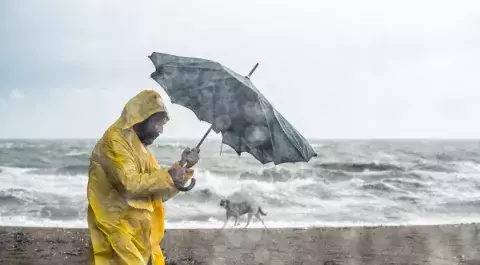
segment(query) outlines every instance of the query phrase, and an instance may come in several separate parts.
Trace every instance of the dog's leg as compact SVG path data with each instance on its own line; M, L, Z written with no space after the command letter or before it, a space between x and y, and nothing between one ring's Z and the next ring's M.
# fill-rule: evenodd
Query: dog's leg
M248 214L248 218L246 226L243 228L247 228L247 227L250 223L253 216L253 213L249 212Z
M224 223L221 229L223 230L225 227L227 223L230 218L230 216L226 216Z
M235 215L235 226L238 226L239 225L238 220L238 215Z
M263 225L265 228L266 229L267 229L266 225L265 225L263 220L261 218L259 213L257 212L255 215L256 218L261 221Z

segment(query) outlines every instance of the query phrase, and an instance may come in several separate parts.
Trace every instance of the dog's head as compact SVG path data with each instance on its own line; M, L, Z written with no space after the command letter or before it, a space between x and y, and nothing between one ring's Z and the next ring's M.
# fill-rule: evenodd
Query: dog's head
M229 206L230 202L228 199L222 199L220 202L220 206L222 207L226 207L225 208Z

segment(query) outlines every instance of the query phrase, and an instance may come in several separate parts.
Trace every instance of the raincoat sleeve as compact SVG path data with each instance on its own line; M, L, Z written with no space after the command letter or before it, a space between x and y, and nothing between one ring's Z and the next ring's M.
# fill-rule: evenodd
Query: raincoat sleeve
M176 195L179 191L173 185L172 187L165 189L159 194L154 198L156 199L161 199L163 203L164 202ZM154 172L163 170L158 163L154 155L150 153L150 160L149 165L152 171ZM191 179L193 176L194 172L195 171L191 169L187 169L186 175L187 181ZM172 165L172 167L181 167L181 165L177 162Z
M153 171L149 173L138 173L140 172L133 153L130 151L131 149L119 140L110 140L112 141L107 141L104 147L104 156L100 158L109 179L119 191L128 197L143 197L160 194L171 189L175 189L172 178L169 174L167 169L161 169Z

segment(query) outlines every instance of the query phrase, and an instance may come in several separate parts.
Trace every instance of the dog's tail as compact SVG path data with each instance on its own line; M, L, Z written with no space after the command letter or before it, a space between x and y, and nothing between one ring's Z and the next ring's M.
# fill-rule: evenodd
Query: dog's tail
M264 212L263 211L261 207L260 207L259 206L258 210L261 215L265 216L268 214Z

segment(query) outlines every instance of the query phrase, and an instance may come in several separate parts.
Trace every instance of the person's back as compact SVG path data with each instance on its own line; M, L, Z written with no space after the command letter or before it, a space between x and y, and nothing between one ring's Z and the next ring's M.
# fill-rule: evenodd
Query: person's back
M163 130L163 125L168 119L168 115L159 94L153 91L143 91L127 103L120 118L107 130L95 146L91 156L87 193L89 205L88 210L88 223L91 239L90 264L147 264L150 258L153 265L164 264L164 260L159 244L164 234L164 212L163 203L179 192L174 186L174 182L180 181L182 185L192 176L193 170L187 170L176 163L169 169L160 168L154 156L147 148Z

